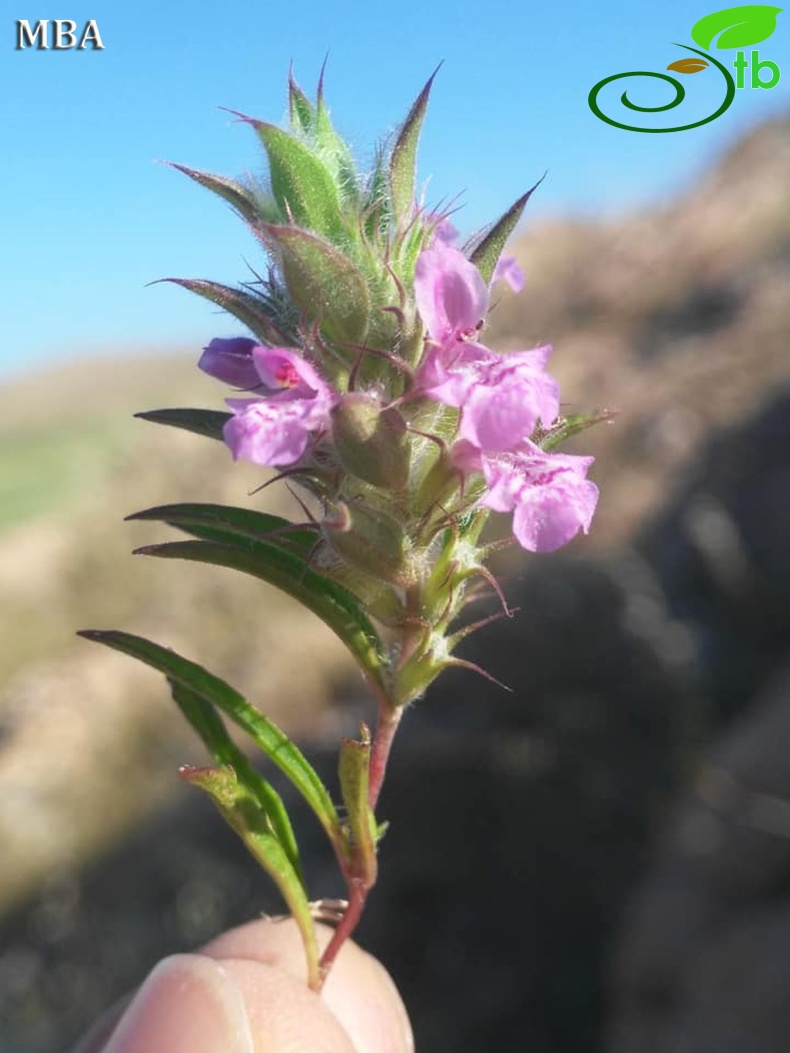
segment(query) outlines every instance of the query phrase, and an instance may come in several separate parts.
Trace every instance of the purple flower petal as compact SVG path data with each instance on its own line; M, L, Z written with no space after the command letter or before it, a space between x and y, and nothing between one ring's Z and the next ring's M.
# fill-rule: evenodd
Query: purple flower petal
M585 477L593 458L561 454L549 454L530 443L524 443L518 450L482 458L482 470L489 489L480 503L497 511L514 511L513 528L516 538L525 549L537 552L552 552L566 543L580 530L587 532L598 500L598 488Z
M491 283L492 285L499 280L504 280L514 293L519 293L523 290L525 282L525 276L515 257L511 256L501 256L496 265L493 274Z
M257 400L226 400L234 411L234 416L224 425L223 436L233 455L234 460L243 459L264 466L280 467L290 465L298 461L306 449L311 430L308 424L303 406L298 402L277 402L272 400L261 399Z
M559 387L555 379L542 370L549 349L540 349L536 352L522 352L481 363L478 379L467 387L466 396L462 401L461 437L476 445L485 453L494 453L515 448L532 434L539 419L547 428L559 413Z
M416 264L414 285L417 308L432 342L446 344L475 334L484 320L488 309L489 295L486 285L476 268L457 250L445 245L440 244L421 253Z
M339 396L321 377L315 368L292 349L255 346L253 359L259 386L262 382L269 391L265 397L256 399L227 399L234 414L222 431L235 459L245 459L264 466L283 467L297 462L307 447L311 433L329 428L329 413Z
M259 386L260 381L254 365L252 355L257 346L254 340L244 337L235 338L214 338L204 350L198 364L200 369L218 380L242 389L250 389Z

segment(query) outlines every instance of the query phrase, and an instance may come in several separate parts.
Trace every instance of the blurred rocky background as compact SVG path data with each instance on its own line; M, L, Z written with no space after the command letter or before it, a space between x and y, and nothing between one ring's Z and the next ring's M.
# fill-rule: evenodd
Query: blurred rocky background
M446 676L405 721L380 811L393 822L382 847L382 877L359 938L389 966L413 1015L419 1053L517 1053L780 1053L790 1033L790 305L790 117L751 131L682 196L638 215L528 226L515 247L528 275L522 296L503 294L492 315L492 343L502 349L554 343L553 369L571 406L617 408L620 416L577 439L577 450L595 453L602 500L592 535L553 557L504 557L497 571L517 616L472 636L466 654L512 688L509 693L469 674ZM221 445L130 419L135 410L171 405L220 405L221 392L193 369L194 355L68 365L0 388L0 1053L58 1053L163 954L195 947L224 927L279 908L271 889L203 798L180 785L174 769L203 757L158 677L132 661L72 638L77 627L123 627L174 646L224 675L303 742L331 781L334 742L370 711L350 662L328 630L275 591L224 570L137 559L129 551L160 536L152 524L122 524L122 515L156 503L194 498L239 503L262 480L246 466L232 466ZM306 827L313 887L326 896L338 891L318 833ZM296 518L300 512L282 486L249 499Z

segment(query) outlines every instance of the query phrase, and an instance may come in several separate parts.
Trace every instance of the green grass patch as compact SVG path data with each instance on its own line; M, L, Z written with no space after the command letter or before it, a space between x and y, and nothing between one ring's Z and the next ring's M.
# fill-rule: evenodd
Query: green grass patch
M122 456L131 443L133 434L130 422L94 419L80 422L58 423L48 427L40 425L0 430L0 534L12 528L77 503L81 494L98 483L112 470L113 462Z

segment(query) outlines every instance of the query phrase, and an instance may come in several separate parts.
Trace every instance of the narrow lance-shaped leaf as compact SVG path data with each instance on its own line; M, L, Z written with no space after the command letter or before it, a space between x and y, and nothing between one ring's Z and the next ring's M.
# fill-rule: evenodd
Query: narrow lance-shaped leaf
M246 787L263 812L267 830L275 837L280 844L300 882L304 885L298 848L292 826L282 799L274 787L258 773L243 753L230 737L225 726L212 705L200 694L174 681L169 681L173 698L184 716L200 737L215 762L220 765L232 768L240 782Z
M284 277L291 297L306 318L319 324L329 338L341 344L361 342L367 330L370 311L370 298L366 279L354 262L337 249L320 238L294 227L267 226L264 233L281 249Z
M221 197L231 205L248 223L254 227L264 218L261 214L262 208L261 204L253 193L246 187L224 177L201 171L173 162L164 162L171 167L181 172L205 188L210 190Z
M165 522L197 537L232 544L234 539L241 538L267 541L276 545L283 544L308 556L315 546L316 536L315 528L303 528L281 517L249 509L205 503L183 503L153 507L125 517L130 521L158 521Z
M350 651L373 688L379 692L385 689L388 677L386 651L375 629L366 614L359 599L342 586L309 568L307 558L272 540L243 539L235 542L185 541L142 547L137 553L163 558L185 559L235 569L266 581L292 596L320 617L336 634Z
M360 740L344 738L341 743L338 772L343 802L347 810L349 831L351 840L351 859L358 867L366 888L372 888L376 881L377 871L376 846L377 829L374 815L369 803L369 776L371 741L368 728L363 724L360 729Z
M217 440L223 441L223 427L233 415L225 412L205 409L191 409L167 408L136 413L134 417L155 423L174 427Z
M717 34L716 49L744 48L762 42L772 35L776 27L776 17L783 9L767 5L742 5L714 12L704 17L695 23L691 31L692 39L704 49L709 49Z
M587 414L579 414L568 417L560 417L544 435L537 439L537 443L543 450L550 451L572 436L577 434L598 423L612 421L616 415L613 411L601 410Z
M495 222L470 254L470 260L477 268L486 282L490 282L495 268L507 241L514 230L530 197L542 181L543 177L515 202L499 220Z
M438 66L428 80L412 106L399 132L391 153L389 171L390 191L394 215L398 219L406 222L410 219L415 202L416 167L417 147L433 81L438 71Z
M178 285L206 299L232 315L250 330L262 343L272 345L288 345L287 337L268 314L266 302L259 296L246 290L233 288L212 281L201 279L165 278L160 281Z
M295 744L272 722L251 705L232 687L197 664L162 646L138 636L120 631L84 630L77 635L98 642L136 658L163 673L171 681L186 687L226 714L231 720L248 733L267 756L290 780L315 813L331 841L337 847L341 842L338 816L330 797L320 778Z
M292 70L289 70L288 84L289 94L289 115L292 128L303 133L310 133L314 125L314 109L310 101L294 79Z
M359 191L356 167L348 146L332 125L323 90L323 68L318 87L315 126L315 144L322 158L330 167L345 202L354 204L358 201Z
M270 875L278 887L299 929L306 953L309 986L316 991L321 987L318 951L309 903L303 886L281 844L267 829L266 817L248 791L239 781L233 768L196 768L186 767L181 769L182 777L208 794L230 826L237 832L252 855Z

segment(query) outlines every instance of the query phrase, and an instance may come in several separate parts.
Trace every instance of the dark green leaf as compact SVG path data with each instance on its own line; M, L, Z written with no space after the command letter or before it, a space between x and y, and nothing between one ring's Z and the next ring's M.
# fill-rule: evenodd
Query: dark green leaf
M135 417L151 422L170 426L189 431L202 436L223 441L223 426L233 415L225 412L203 409L186 409L170 408L136 413Z
M415 203L416 161L420 133L428 102L433 81L438 71L438 66L416 99L399 131L390 157L389 172L390 191L394 216L405 223L410 220Z
M307 554L315 547L316 533L314 528L302 528L283 518L254 510L213 504L183 503L155 507L132 514L127 519L165 522L197 537L231 544L238 538L264 540L278 546L282 544Z
M170 685L173 698L185 717L198 734L214 760L217 764L232 768L262 810L267 831L277 839L286 855L295 873L303 884L303 878L297 844L291 823L281 797L271 784L260 775L232 739L211 703L197 692L181 684L171 680Z
M225 200L254 228L262 219L259 202L254 194L248 188L224 177L189 168L183 165L172 162L166 162L172 167L186 175L200 185L214 192Z
M245 700L235 689L197 664L166 648L140 637L125 632L87 630L79 633L83 638L98 642L134 657L165 674L169 680L195 693L220 710L250 735L259 747L290 780L314 811L333 844L340 843L339 824L336 810L320 778L301 752L279 728ZM186 545L202 545L207 543L187 541Z
M714 37L718 36L716 43L716 49L744 48L756 44L770 37L776 28L776 16L783 10L777 7L765 5L744 5L729 8L709 14L695 23L691 31L692 39L703 48L710 49Z
M277 346L288 342L274 321L267 313L267 306L262 298L249 291L225 286L209 280L168 278L161 281L178 285L208 300L234 316L254 334L262 343Z
M494 223L470 254L470 260L477 267L486 283L490 282L496 265L508 239L515 228L531 195L543 179L541 179L514 203L502 217Z
M386 681L386 652L379 637L356 596L328 578L309 568L305 557L271 541L245 539L232 545L201 541L184 541L144 547L138 552L162 558L183 559L236 569L264 580L292 596L319 616L338 636L350 651L373 686L382 690Z

